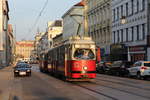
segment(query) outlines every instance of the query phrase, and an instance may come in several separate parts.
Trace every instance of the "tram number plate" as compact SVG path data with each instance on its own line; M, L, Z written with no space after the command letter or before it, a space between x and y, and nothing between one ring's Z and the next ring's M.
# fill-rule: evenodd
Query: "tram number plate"
M84 78L87 78L89 76L87 75L83 75Z

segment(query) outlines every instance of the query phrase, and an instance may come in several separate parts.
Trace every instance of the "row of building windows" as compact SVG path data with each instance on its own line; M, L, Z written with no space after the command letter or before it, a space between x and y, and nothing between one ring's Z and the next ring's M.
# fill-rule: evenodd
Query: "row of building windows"
M134 26L129 28L117 30L118 31L113 31L113 43L128 42L140 40L144 40L145 38L146 33L145 35L146 31L146 24L142 24L140 25Z
M89 37L90 36L96 41L100 43L110 43L111 41L110 37L111 38L110 28L109 30L110 27L106 27L108 28L105 28L93 31L94 32L89 33Z
M106 1L105 5L107 6L98 6L100 7L95 6L95 9L91 10L89 10L88 14L89 22L89 26L95 25L100 23L106 20L110 19L111 15L110 17L111 12L110 14L111 11L109 2L107 3Z
M113 8L113 21L117 21L123 17L127 17L137 13L141 11L144 11L145 9L146 4L146 0L129 0L131 1L127 2L124 4L120 6L115 8L114 10Z

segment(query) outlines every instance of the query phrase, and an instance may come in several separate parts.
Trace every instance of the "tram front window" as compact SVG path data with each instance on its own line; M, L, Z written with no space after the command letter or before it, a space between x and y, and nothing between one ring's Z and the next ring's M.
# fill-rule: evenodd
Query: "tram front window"
M92 50L88 49L77 49L74 54L74 58L79 59L94 59L94 54Z

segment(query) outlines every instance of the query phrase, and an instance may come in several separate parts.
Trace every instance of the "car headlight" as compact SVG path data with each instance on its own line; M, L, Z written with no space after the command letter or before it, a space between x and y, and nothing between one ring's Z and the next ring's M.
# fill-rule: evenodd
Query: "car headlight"
M15 70L15 72L20 72L17 70Z
M32 70L27 70L27 72L30 72Z

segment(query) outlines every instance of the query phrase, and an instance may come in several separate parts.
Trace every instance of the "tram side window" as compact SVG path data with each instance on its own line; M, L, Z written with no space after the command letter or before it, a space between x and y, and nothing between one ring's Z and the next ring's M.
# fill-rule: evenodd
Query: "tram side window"
M94 59L94 52L93 54L92 50L88 49L77 49L74 54L74 58L79 59Z

